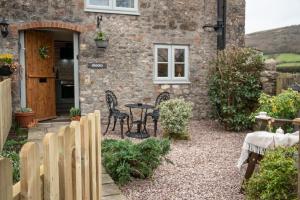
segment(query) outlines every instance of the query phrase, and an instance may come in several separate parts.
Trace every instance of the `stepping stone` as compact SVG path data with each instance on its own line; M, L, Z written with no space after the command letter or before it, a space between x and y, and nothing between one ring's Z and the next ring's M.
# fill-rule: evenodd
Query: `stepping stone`
M120 189L115 185L117 184L112 183L110 184L104 184L102 187L102 196L109 196L116 195L120 195L121 193Z

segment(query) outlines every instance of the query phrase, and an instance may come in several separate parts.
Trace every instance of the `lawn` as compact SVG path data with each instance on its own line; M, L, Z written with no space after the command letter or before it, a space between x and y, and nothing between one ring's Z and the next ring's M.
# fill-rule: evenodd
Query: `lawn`
M266 59L268 59L272 58L276 60L278 64L277 66L277 70L281 72L300 72L300 54L290 53L284 53L282 54L274 54L264 55L265 60Z

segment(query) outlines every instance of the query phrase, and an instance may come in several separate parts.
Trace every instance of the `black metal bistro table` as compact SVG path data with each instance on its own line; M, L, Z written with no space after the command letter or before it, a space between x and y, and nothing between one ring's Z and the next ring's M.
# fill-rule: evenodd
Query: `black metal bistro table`
M154 109L155 107L151 105L139 103L135 103L137 104L126 104L125 106L129 108L130 110L130 119L131 123L129 129L129 131L125 134L129 137L135 138L142 139L150 137L150 136L147 131L146 126L147 119L146 121L147 113L147 111L150 109ZM135 121L133 115L132 110L135 109L140 109L141 111L140 115L140 119L136 120ZM137 130L135 131L133 131L131 130L134 124L138 125L137 126Z

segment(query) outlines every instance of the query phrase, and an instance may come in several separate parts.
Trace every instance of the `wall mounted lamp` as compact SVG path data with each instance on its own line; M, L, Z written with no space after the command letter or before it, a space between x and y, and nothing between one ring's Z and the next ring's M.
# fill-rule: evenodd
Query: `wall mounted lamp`
M9 25L7 20L5 18L2 18L1 22L0 20L0 28L1 34L3 38L7 37L8 33L9 33L8 28Z

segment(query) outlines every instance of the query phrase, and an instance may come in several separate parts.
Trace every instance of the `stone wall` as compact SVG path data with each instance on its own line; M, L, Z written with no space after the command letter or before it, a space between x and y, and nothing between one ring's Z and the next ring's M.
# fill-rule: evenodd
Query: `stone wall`
M55 0L51 1L41 0L33 0L27 1L23 0L7 1L1 0L0 5L0 15L8 17L11 23L11 29L17 29L22 22L39 21L60 21L73 23L84 27L84 31L80 35L80 53L79 57L80 71L80 104L83 113L88 113L96 109L102 109L104 117L108 112L105 104L104 91L108 89L113 90L118 97L121 109L125 109L122 105L133 102L140 102L153 103L157 95L164 90L172 93L172 97L182 97L194 103L194 118L206 118L210 111L207 93L207 80L209 68L209 63L216 54L216 32L205 32L202 28L204 24L215 24L217 16L217 2L209 0L139 0L139 6L140 16L137 16L84 12L84 0ZM176 85L158 85L153 83L154 43L173 44L184 44L189 45L190 59L190 84ZM227 37L228 44L244 45L245 0L228 0ZM102 30L106 32L110 39L109 47L105 50L96 49L93 39L96 29L96 19L97 15L103 15ZM7 52L18 54L18 34L11 34L5 39L0 38L0 53ZM20 100L19 77L15 74L14 81L14 105L18 106ZM87 64L91 62L107 63L107 69L98 70L88 69Z
M275 60L271 59L267 60L266 60L263 71L261 73L261 79L262 87L264 92L270 95L276 95L276 81L278 74L278 72L276 72L276 64L277 64Z

